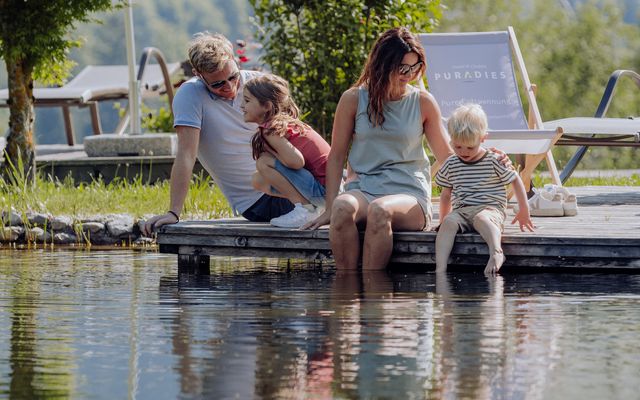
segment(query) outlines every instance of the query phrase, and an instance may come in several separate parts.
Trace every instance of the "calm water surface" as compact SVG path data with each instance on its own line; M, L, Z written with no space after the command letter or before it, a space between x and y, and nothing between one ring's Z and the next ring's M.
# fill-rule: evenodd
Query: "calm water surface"
M390 273L338 275L332 267L306 264L290 265L276 260L214 259L210 277L177 277L176 256L130 251L0 251L0 398L158 399L189 398L226 399L280 398L517 399L640 399L640 274L508 274L491 279L473 273L455 272L438 278L432 273Z

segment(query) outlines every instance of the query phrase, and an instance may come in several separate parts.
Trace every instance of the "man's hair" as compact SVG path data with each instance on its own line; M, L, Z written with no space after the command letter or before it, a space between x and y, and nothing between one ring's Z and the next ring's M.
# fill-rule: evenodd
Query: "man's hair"
M222 70L227 62L234 60L233 46L229 40L221 34L217 33L211 33L207 31L195 34L190 43L188 51L189 60L193 68L201 73L207 73L216 72Z
M464 104L454 110L448 121L448 130L452 140L465 145L476 145L487 132L488 124L486 115L481 106L477 104Z

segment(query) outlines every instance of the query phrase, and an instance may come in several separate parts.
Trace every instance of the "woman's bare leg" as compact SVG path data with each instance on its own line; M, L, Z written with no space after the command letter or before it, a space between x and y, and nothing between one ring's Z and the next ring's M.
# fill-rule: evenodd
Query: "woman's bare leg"
M347 192L337 196L332 205L331 217L329 235L332 252L338 269L357 269L360 255L360 242L357 224L365 218L368 204L364 197L353 192Z
M393 230L417 231L422 230L426 224L424 212L414 196L406 195L390 195L377 199L370 203L367 214L367 222L364 239L363 260L363 269L381 269L386 268L392 252L393 244Z

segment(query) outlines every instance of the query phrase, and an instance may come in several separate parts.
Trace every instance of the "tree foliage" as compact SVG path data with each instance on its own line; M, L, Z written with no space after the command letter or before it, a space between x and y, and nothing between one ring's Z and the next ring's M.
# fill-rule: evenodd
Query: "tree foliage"
M624 11L618 2L607 0L588 0L567 8L568 3L555 0L537 0L533 2L525 0L443 0L447 8L441 21L440 31L480 31L503 30L510 25L514 27L531 81L538 85L537 101L544 121L575 116L592 116L596 110L610 74L617 69L628 69L640 71L640 43L637 39L640 35L640 28L623 22ZM632 157L634 149L591 147L587 156L580 168L638 168ZM640 89L630 81L620 83L607 115L612 117L640 116ZM562 166L576 149L569 147L555 147L554 153L556 159Z
M111 0L0 0L0 54L7 68L10 108L9 133L5 155L16 165L20 156L24 161L25 168L32 168L34 159L33 140L33 85L34 77L46 82L59 82L67 73L71 64L67 60L67 55L70 48L78 45L77 41L71 39L67 36L77 23L89 21L92 12L106 10L123 3L123 0L118 0L112 5Z
M402 1L370 0L249 0L255 11L255 22L258 29L256 37L264 46L264 60L274 73L282 76L290 82L293 95L308 123L325 136L330 133L335 109L342 92L350 87L358 77L371 46L381 32L391 27L406 26L414 32L427 32L434 27L441 15L440 0L406 0Z
M168 62L186 61L188 43L194 33L206 30L223 33L233 42L239 38L251 43L253 31L249 20L252 10L247 0L182 0L178 2L173 0L132 0L133 10L135 45L138 62L143 48L151 46L159 48ZM76 74L88 65L103 65L126 64L126 42L124 38L124 13L107 10L92 15L89 21L77 24L73 31L73 36L80 43L80 47L71 48L68 57L75 64L70 75ZM62 114L58 108L46 107L35 107L34 140L36 144L53 144L66 143L64 123ZM71 111L76 141L81 142L84 137L93 135L93 128L88 111L84 108L71 107ZM112 101L103 101L100 105L100 117L102 126L105 132L112 132L119 123L118 113ZM9 111L5 108L0 108L0 136L6 132ZM0 89L7 88L7 77L5 65L0 58ZM145 100L145 104L156 107L162 104ZM248 55L253 60L253 54L258 50L252 48ZM36 80L36 85L44 84L41 80Z

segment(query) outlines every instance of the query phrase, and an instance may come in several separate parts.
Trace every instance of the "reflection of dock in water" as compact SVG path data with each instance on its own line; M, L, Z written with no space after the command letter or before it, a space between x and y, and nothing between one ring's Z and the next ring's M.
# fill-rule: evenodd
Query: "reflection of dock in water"
M507 260L503 268L516 267L549 268L594 268L640 270L640 187L570 187L571 191L578 196L579 215L571 217L533 217L537 228L536 232L520 232L518 227L510 224L513 214L509 209L502 244ZM212 221L188 221L163 227L157 236L161 252L178 254L180 272L208 272L210 256L265 257L330 260L331 254L327 229L304 231L278 228L262 223L251 223L243 219L225 219ZM391 262L412 264L431 270L435 261L434 256L435 232L397 232L394 237L394 251ZM478 267L486 265L489 250L482 238L476 233L458 234L452 253L451 264ZM437 200L434 204L437 218Z

